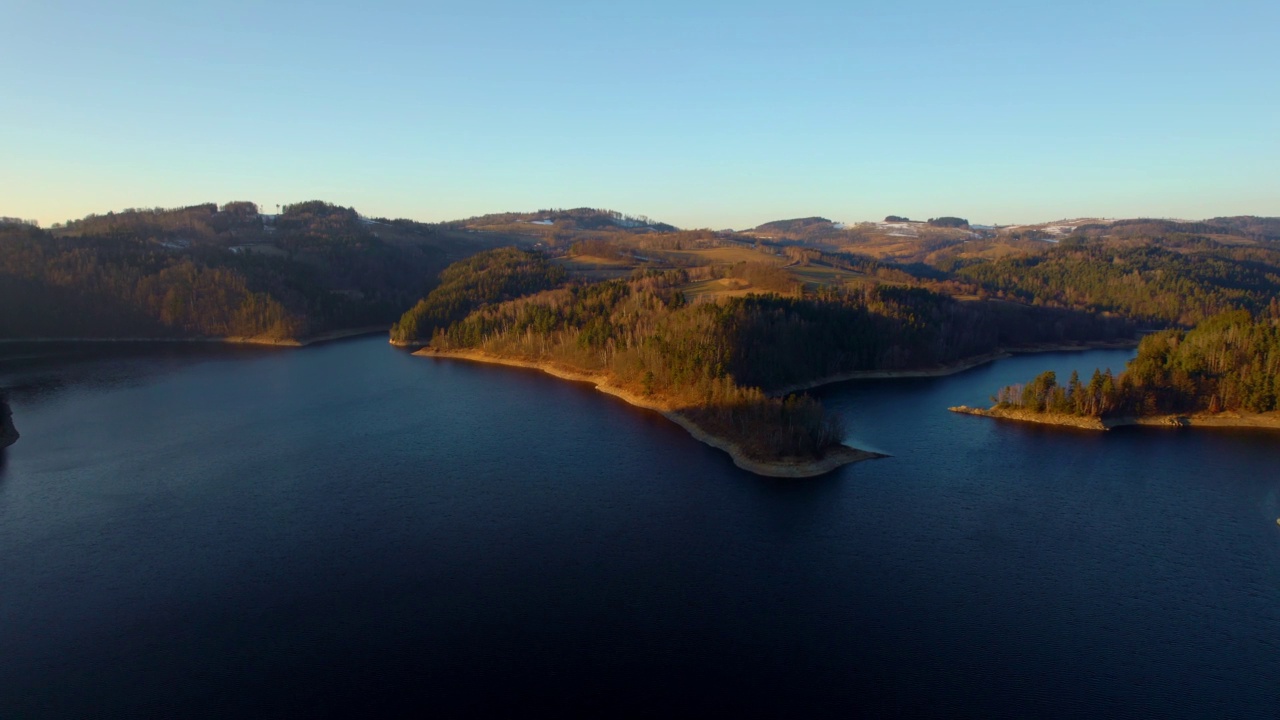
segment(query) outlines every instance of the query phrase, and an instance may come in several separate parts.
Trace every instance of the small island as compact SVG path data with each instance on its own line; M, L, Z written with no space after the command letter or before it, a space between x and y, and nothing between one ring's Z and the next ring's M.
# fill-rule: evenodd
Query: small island
M1060 384L1054 372L1044 372L1028 383L1001 388L991 408L951 407L952 412L1023 422L1105 431L1119 426L1280 428L1280 314L1273 309L1255 316L1240 309L1205 319L1190 330L1168 330L1146 336L1139 345L1137 355L1117 378L1108 370L1096 370L1087 384L1074 372L1066 384Z

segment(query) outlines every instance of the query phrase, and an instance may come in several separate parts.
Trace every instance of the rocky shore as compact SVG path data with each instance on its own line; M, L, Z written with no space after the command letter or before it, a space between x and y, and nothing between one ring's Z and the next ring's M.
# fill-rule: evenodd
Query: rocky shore
M828 473L842 466L885 456L880 454L845 446L831 449L818 459L785 459L774 461L763 461L749 458L738 445L729 439L711 434L693 422L690 418L658 399L641 396L611 384L609 376L592 375L546 363L507 358L474 351L441 351L425 348L414 352L418 356L474 362L532 369L566 380L590 383L598 390L618 398L629 404L657 412L683 428L697 440L728 453L737 467L762 476L795 478L812 477Z

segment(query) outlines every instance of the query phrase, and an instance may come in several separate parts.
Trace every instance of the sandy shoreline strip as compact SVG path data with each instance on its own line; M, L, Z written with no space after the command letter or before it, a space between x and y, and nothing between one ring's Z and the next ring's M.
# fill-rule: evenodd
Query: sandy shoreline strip
M1002 409L998 408L985 409L961 405L947 409L952 412L1004 420L1028 423L1049 425L1096 431L1105 431L1111 429L1101 418L1055 413L1040 413L1021 409L1009 408Z
M1151 416L1098 418L1055 413L1041 413L1015 408L974 408L966 406L948 408L954 412L998 419L1100 431L1107 431L1117 427L1134 426L1147 426L1173 428L1190 427L1255 428L1280 430L1280 412L1258 413L1227 412L1215 413L1173 414Z
M747 457L738 445L724 438L710 434L682 414L659 401L640 396L609 384L609 377L602 375L591 375L558 367L552 364L500 357L476 351L441 351L425 348L413 353L419 356L499 365L537 370L564 380L591 383L598 390L632 405L657 412L684 429L698 441L728 453L737 467L756 474L771 477L801 478L822 475L845 465L886 456L879 454L844 446L829 451L820 459L808 462L762 462Z

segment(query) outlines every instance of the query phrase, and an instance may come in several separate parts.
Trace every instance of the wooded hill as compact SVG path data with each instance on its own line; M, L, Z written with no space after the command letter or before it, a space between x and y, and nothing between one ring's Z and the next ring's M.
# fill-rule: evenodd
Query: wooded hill
M686 295L690 272L682 269L641 271L629 279L566 282L558 266L531 252L508 250L481 254L448 270L440 287L400 320L397 339L427 341L438 350L478 350L498 356L560 366L588 374L609 376L614 384L642 396L657 398L713 434L733 439L751 458L815 457L841 440L839 425L810 398L771 398L769 392L849 371L926 368L993 351L1002 345L1122 338L1132 334L1132 327L1118 318L998 302L961 302L924 288L883 285L828 290L809 296L751 295L691 302Z
M1237 411L1260 413L1280 410L1280 305L1273 304L1267 311L1255 317L1246 311L1234 311L1208 318L1189 331L1168 330L1143 337L1137 355L1117 378L1109 371L1096 370L1087 385L1075 373L1062 385L1053 372L1043 373L1027 384L1001 388L995 399L998 407L1096 417L1127 416L1137 417L1183 413Z
M398 344L426 343L437 332L463 319L476 308L531 294L558 286L566 280L566 274L563 268L550 262L540 253L512 248L503 248L482 253L467 260L453 264L441 273L439 285L404 314L391 329L391 340Z
M813 216L815 217L800 218L767 222L753 228L748 232L754 235L762 235L796 239L803 238L814 238L828 236L838 232L836 225L828 218Z
M1161 223L1142 221L1083 226L1055 241L1028 237L1048 234L1040 229L1016 229L978 238L955 228L935 229L939 233L962 233L970 239L899 237L892 242L915 249L900 251L899 256L924 259L907 262L886 255L874 257L857 251L867 245L853 243L831 251L831 243L743 237L738 234L703 231L606 236L572 242L567 249L551 248L557 254L565 251L569 272L586 281L623 277L630 271L680 268L689 271L690 283L684 290L692 297L741 295L762 291L793 295L888 284L921 287L965 300L994 300L1120 316L1151 330L1171 326L1189 327L1202 318L1231 309L1262 310L1280 291L1280 242L1257 238L1276 222L1268 217L1206 220L1202 225L1220 231L1211 236L1182 233L1134 234L1138 228L1159 229ZM750 268L772 268L768 287L741 276ZM819 217L783 223L815 223L834 228Z
M207 204L175 209L145 209L91 216L46 230L23 224L0 227L0 338L99 337L255 337L263 339L296 339L330 330L390 323L434 285L436 276L448 263L487 247L482 238L460 238L412 221L371 220L360 217L354 209L315 201L286 206L278 216L262 215L252 203Z
M1179 235L1155 238L1095 239L1074 236L1037 252L991 260L965 259L937 264L955 278L973 283L985 294L1006 299L1097 312L1113 312L1150 326L1190 325L1213 314L1236 308L1256 311L1265 308L1280 291L1280 251L1270 245L1232 245L1202 237Z
M556 257L510 251L479 256L451 271L445 285L404 317L396 330L404 341L428 342L439 350L472 350L608 376L613 384L640 395L658 397L714 434L731 438L757 459L816 455L839 440L837 429L814 400L771 398L780 389L860 370L909 370L942 366L1003 348L1132 338L1136 324L1159 327L1190 323L1226 309L1273 307L1280 280L1280 251L1266 240L1196 235L1131 235L1124 224L1116 236L1089 229L1058 242L999 237L977 238L963 252L939 253L935 262L901 263L801 244L775 243L712 232L595 235L549 251ZM1098 403L1116 402L1123 381L1100 374L1091 382ZM1269 226L1266 218L1236 224L1256 230Z
M657 221L645 216L632 216L613 210L581 207L572 209L546 209L535 212L519 212L497 213L442 223L444 228L525 233L539 235L584 233L592 231L637 233L664 233L678 231L675 226Z
M0 319L0 337L225 337L298 338L335 329L391 323L434 287L441 268L481 250L514 241L540 246L569 277L588 282L628 277L637 272L684 270L687 281L680 289L690 301L720 300L763 292L803 299L826 291L853 292L884 286L921 288L966 301L995 300L1117 316L1147 327L1186 326L1219 312L1240 307L1257 313L1280 288L1280 218L1217 218L1191 223L1161 220L1090 221L1076 226L1047 224L996 231L912 224L908 229L873 223L844 227L817 216L761 225L795 237L772 239L705 230L682 231L644 217L588 208L497 214L437 225L362 217L352 208L314 201L287 206L277 215L264 214L252 203L205 204L173 209L136 209L88 217L43 231L28 224L0 223L0 299L8 311ZM421 327L401 325L397 338L426 341L436 325L457 319L448 311ZM507 295L476 301L497 302Z

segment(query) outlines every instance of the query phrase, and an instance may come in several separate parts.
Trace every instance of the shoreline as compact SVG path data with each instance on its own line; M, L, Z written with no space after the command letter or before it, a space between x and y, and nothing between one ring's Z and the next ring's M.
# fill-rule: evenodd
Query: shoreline
M1171 428L1200 427L1267 429L1280 431L1280 411L1265 413L1254 413L1231 411L1212 413L1169 414L1137 417L1130 416L1103 418L1070 415L1058 413L1043 413L1014 408L975 408L961 405L947 409L953 412L1003 420L1106 432L1118 427L1139 426Z
M255 336L203 337L181 338L153 338L141 337L119 338L72 337L64 338L12 338L0 339L0 345L30 343L207 343L288 347L304 347L331 341L386 332L387 326L377 325L335 330L299 339L278 339Z
M1094 431L1106 431L1110 429L1102 418L1053 413L1043 413L1014 408L1001 409L997 408L986 409L961 405L948 408L950 412L1010 421L1064 427Z
M709 433L683 414L661 402L645 398L610 384L610 377L603 375L592 375L559 367L549 363L507 358L472 350L460 351L441 351L423 347L412 354L428 358L447 359L536 370L563 380L590 383L599 391L617 398L631 405L659 413L682 428L698 441L727 453L738 468L763 476L782 478L798 478L819 476L856 462L885 457L884 455L842 445L826 453L823 457L812 461L796 462L780 461L770 462L754 460L746 456L738 445L727 439Z
M815 380L791 385L769 392L770 396L778 397L831 384L856 380L897 379L943 377L966 371L1013 355L1054 352L1072 352L1105 349L1132 349L1138 346L1138 340L1094 341L1081 344L1046 344L1000 348L985 354L967 357L945 365L921 369L883 370L860 370L836 374Z
M1045 343L1022 346L1012 346L1004 349L1004 351L1013 354L1028 354L1052 352L1070 352L1092 350L1108 350L1137 349L1141 339L1124 339L1126 340L1102 341L1090 341L1082 343Z

